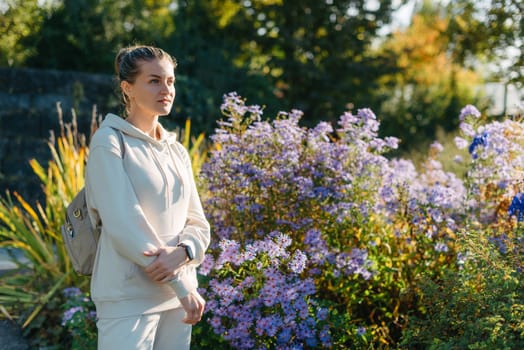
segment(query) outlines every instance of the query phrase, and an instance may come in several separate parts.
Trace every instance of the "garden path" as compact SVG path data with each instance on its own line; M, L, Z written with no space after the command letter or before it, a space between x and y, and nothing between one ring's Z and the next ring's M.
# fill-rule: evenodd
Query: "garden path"
M5 319L0 319L0 350L29 350L29 345L26 339L23 338L20 328L15 322ZM5 250L0 250L0 279L4 272L17 266L10 260L8 255Z
M20 329L18 325L11 321L7 320L0 320L0 350L29 350L29 345L26 339L23 338Z

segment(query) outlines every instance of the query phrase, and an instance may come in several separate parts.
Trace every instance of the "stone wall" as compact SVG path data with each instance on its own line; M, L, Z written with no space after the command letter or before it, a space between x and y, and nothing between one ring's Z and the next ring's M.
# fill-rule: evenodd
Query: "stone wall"
M5 190L16 191L29 200L42 199L39 181L29 166L28 160L35 158L44 166L50 158L50 154L47 143L51 130L59 132L57 101L61 105L65 123L70 122L72 114L70 110L75 109L80 131L89 135L89 127L93 112L93 105L97 108L98 114L104 114L110 111L118 113L118 99L115 93L111 75L91 74L51 70L0 68L0 197L5 197Z

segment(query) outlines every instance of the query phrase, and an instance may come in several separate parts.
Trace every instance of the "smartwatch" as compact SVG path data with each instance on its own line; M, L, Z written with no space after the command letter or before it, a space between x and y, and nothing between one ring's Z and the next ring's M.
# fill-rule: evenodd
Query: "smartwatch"
M181 243L176 246L178 247L183 247L187 256L189 260L190 261L194 259L194 255L192 250L190 246L186 244L182 243Z

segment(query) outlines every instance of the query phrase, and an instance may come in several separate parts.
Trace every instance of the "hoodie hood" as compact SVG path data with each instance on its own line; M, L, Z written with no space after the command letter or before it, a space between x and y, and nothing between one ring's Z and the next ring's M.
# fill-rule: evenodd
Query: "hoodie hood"
M158 127L160 131L160 140L158 140L145 133L141 130L117 115L110 113L108 113L99 128L106 127L111 127L121 131L127 135L134 137L153 144L158 146L163 143L173 144L177 142L176 134L168 131L164 129L162 125L158 122Z

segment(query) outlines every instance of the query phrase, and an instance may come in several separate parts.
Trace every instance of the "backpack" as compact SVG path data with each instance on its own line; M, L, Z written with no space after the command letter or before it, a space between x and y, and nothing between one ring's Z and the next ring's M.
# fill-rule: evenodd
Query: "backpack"
M86 200L85 187L83 187L66 208L65 222L61 227L61 233L65 248L70 258L73 268L78 274L85 275L91 275L92 273L99 239L101 232L102 224L100 220L93 226L88 211ZM114 129L118 134L120 140L123 160L125 153L125 145L122 134L119 130Z

